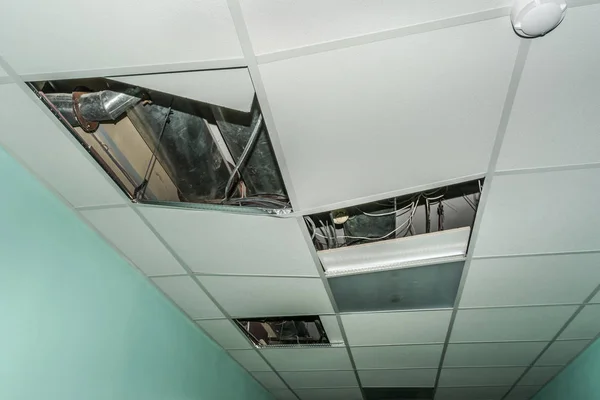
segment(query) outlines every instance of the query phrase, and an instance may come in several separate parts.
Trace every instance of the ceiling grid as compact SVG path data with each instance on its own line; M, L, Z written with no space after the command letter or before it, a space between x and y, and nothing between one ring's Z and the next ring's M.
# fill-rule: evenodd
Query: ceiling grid
M314 261L315 267L318 272L333 308L336 315L336 321L339 327L341 337L344 343L357 382L361 391L363 398L366 397L361 383L361 379L357 369L355 360L349 346L348 336L345 331L343 322L339 313L339 309L335 300L328 281L325 275L318 256L312 244L312 241L306 225L303 218L298 218L297 221L298 225L302 232L304 239Z
M296 194L287 166L282 147L279 140L277 128L275 122L257 62L244 17L238 0L227 0L227 4L233 19L235 27L249 72L256 91L256 96L261 106L261 110L265 120L265 123L268 129L271 142L288 194L290 201L292 205L296 204Z
M586 303L588 303L600 290L600 284L596 288L579 307L564 324L554 336L547 345L540 353L531 363L528 367L514 383L503 399L506 399L511 392L524 378L527 374L544 355L548 350L557 340L561 335L568 327L571 322L579 315L584 308ZM574 357L569 357L567 363L571 361ZM592 342L590 341L585 347L589 346Z
M257 56L258 64L267 64L273 62L324 52L386 40L448 28L504 17L510 15L510 7L500 7L492 9L429 22L422 23L375 33L345 39L335 40L329 42L270 53L262 54Z
M205 287L191 269L172 249L168 244L149 222L136 206L132 206L135 212L144 223L156 236L178 261L188 274L203 292L215 305L227 320L235 327L236 323L229 313L221 306ZM291 387L285 382L278 371L274 369L270 363L258 349L250 343L249 339L237 332L239 336L243 336L242 340L246 341L263 360L273 371L276 376L285 384L283 385L292 391ZM215 342L219 343L219 340L215 340L214 336L212 335L200 325L198 325L206 335L212 338ZM259 382L264 386L263 382ZM190 315L187 311L186 314Z
M488 175L478 208L478 212L475 220L466 260L462 275L446 337L435 382L434 391L437 390L439 383L449 342L451 337L462 294L468 274L482 219L493 181L493 175L502 144L502 141L505 133L513 103L517 92L519 83L525 64L530 45L530 41L522 40L516 57L510 82L497 132L488 167Z
M591 154L581 162L565 158L523 160L513 132L524 132L522 116L532 79L532 56L538 64L546 55L542 40L557 40L563 32L574 36L578 25L570 24L569 17L585 20L583 6L591 17L598 14L600 0L573 0L565 23L546 38L518 41L505 93L499 84L494 93L504 96L492 145L482 153L489 158L486 170L441 181L422 178L418 185L399 185L392 190L363 192L340 200L304 202L305 191L289 160L306 150L289 146L286 126L281 124L282 100L273 89L272 73L276 65L300 63L311 58L356 51L394 41L414 40L429 32L488 26L508 19L510 2L488 9L447 16L366 33L351 34L289 48L264 50L258 44L245 8L262 0L228 0L222 2L230 15L242 56L142 65L18 73L9 65L10 58L0 58L0 89L15 85L44 112L49 134L65 136L79 159L92 166L94 182L103 182L98 203L65 191L13 142L0 134L0 143L135 268L163 291L170 301L279 399L317 400L322 399L369 399L366 387L433 386L436 400L521 400L530 398L600 335L596 317L600 304L600 278L593 267L600 258L600 245L591 239L554 246L549 242L520 245L505 241L498 246L489 244L498 238L488 233L500 222L490 219L518 206L497 199L515 188L534 186L530 196L549 195L551 184L561 179L575 190L584 185L586 197L595 193L586 183L600 174L600 161ZM247 66L295 212L280 218L194 211L132 203L24 83L30 80L159 73ZM303 218L308 214L420 191L485 176L485 182L453 308L364 312L340 312ZM321 315L344 345L327 348L259 349L235 326L234 317L271 316L276 310ZM149 213L155 212L215 214L213 223L199 217L196 226L227 224L229 219L252 233L245 239L241 233L236 240L252 240L255 233L266 243L277 242L271 255L268 245L259 251L223 257L219 265L219 244L228 234L211 228L212 235L201 236L205 247L194 249L195 231L181 222L175 228L183 237L174 236ZM277 308L252 298L281 285ZM243 308L239 297L222 287L246 288L252 295ZM107 219L121 220L128 230L116 236L107 225ZM297 307L282 295L295 290L304 302ZM537 330L522 322L544 317ZM560 212L571 200L552 202ZM485 288L493 281L500 287L496 292ZM593 136L586 137L592 147ZM568 38L559 43L568 46Z

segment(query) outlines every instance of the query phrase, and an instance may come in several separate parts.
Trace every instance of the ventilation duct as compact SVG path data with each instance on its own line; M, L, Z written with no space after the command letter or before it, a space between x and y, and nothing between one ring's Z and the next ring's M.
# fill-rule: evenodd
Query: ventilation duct
M99 122L116 120L126 111L142 100L140 98L132 94L116 92L109 90L87 93L83 92L63 93L53 93L47 94L47 98L57 109L73 127L81 126L86 132L93 132L99 127Z
M204 207L227 206L250 206L266 212L278 214L290 212L291 208L265 125L261 123L262 117L258 103L254 101L249 111L234 110L166 93L100 78L39 82L29 85L110 176L135 201L176 205L180 203L211 204ZM232 91L220 97L232 100L241 91ZM185 93L189 93L196 86L192 83ZM247 90L243 90L243 101L247 101ZM202 76L202 71L197 71L195 76ZM153 81L152 77L145 77L148 82ZM219 73L212 70L211 77ZM180 77L179 86L184 84Z

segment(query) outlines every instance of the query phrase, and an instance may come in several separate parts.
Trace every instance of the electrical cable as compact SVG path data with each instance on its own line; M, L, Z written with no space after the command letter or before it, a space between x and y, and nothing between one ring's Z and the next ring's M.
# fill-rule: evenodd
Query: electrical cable
M146 188L149 182L150 177L156 163L158 157L157 154L159 151L162 144L162 139L168 123L170 122L170 118L172 113L172 106L175 98L171 98L170 104L168 109L159 134L157 142L153 151L142 181L139 186L134 189L133 197L137 199L141 198L145 193Z
M328 221L327 224L328 228L331 228L333 241L336 248L340 246L338 246L337 233L335 227L335 223L333 222L333 218L331 214L330 215L332 221L332 225L330 226Z
M304 217L305 221L311 226L311 239L313 239L314 241L316 234L315 236L316 230L316 226L312 218L308 217Z
M400 225L392 231L382 236L373 238L374 237L362 237L343 235L339 235L336 237L346 239L346 238L350 239L371 240L377 240L384 239L388 237L401 229L405 227L406 224L411 223L417 208L415 204L412 209L411 216L405 221ZM328 237L315 232L316 236L328 239ZM325 227L322 221L319 222Z
M463 195L463 197L467 203L473 210L474 211L476 211L476 207L474 203L467 197L469 196Z
M254 203L267 204L272 206L276 206L284 208L289 206L289 203L283 202L275 199L263 197L253 196L252 197L236 198L221 201L221 204L225 204L225 205L229 204Z
M322 236L327 240L327 244L328 248L329 248L333 247L331 245L332 241L330 237L330 232L328 228L327 229L325 225L322 220L318 222L320 223L322 228L320 229L324 234L326 231L326 235L328 236ZM317 236L321 236L319 235L317 234Z
M429 200L426 196L425 198L426 201L425 212L426 223L425 230L426 233L430 233L431 229L431 212Z
M382 213L369 213L362 210L357 207L356 208L364 215L372 217L379 217L392 215L396 214L398 216L404 214L399 214L399 212L406 210L410 208L414 202L400 209L398 209L394 211Z
M258 138L263 119L262 114L259 114L256 124L245 147L236 164L227 182L225 189L224 197L224 201L229 200L229 193L232 187L235 176L237 175L240 168L245 161L250 150L253 146L257 138Z
M444 210L443 203L441 200L438 205L437 214L438 212L438 231L443 231L444 229Z

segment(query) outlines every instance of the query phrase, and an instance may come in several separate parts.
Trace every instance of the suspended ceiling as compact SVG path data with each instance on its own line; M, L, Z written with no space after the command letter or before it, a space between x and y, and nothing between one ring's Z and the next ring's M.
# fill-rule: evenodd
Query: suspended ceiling
M6 6L0 16L0 143L106 239L278 399L364 399L361 387L436 386L436 400L527 400L600 333L600 236L595 233L600 217L592 211L600 180L600 5L595 1L571 1L565 22L544 38L527 41L514 36L508 18L510 1L360 1L176 0L166 5L160 2L108 1L93 3L63 0L44 6L28 0ZM133 205L23 84L27 80L107 76L193 97L194 87L206 88L204 72L186 74L188 84L182 87L180 71L210 71L224 86L232 80L219 75L220 68L235 68L232 89L210 91L218 101L227 101L254 86L295 212L286 218ZM454 309L339 313L302 219L302 215L486 176L485 185ZM231 323L231 317L319 314L331 340L345 342L341 347L256 350ZM91 14L96 21L109 20L111 29L89 23Z

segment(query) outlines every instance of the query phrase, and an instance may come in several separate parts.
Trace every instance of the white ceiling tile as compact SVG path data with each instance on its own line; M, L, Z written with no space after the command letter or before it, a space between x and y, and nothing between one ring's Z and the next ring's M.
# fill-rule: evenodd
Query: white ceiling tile
M501 308L495 309L481 309L459 310L456 317L451 336L450 342L472 342L495 341L527 340L548 341L552 339L576 310L578 306L553 306L548 307Z
M441 310L439 311L415 311L409 312L363 313L342 315L342 322L350 345L354 346L363 345L369 345L423 343L443 343L448 329L451 314L450 310Z
M541 386L515 386L511 391L503 400L528 400L534 396L541 388Z
M511 4L508 0L493 1L461 0L449 4L445 2L410 0L401 1L385 0L374 3L362 0L349 1L337 0L324 2L317 0L305 0L301 2L285 1L274 2L267 0L242 0L241 4L253 46L258 55L287 49L307 46L335 40L388 30L490 9Z
M589 199L597 198L600 194L600 187L591 183L600 181L600 168L579 170L551 171L541 173L495 176L487 201L474 250L474 256L490 256L494 255L551 253L600 249L600 235L595 234L595 227L600 224L600 214L593 212L581 212L590 208Z
M364 387L434 387L437 373L437 368L434 369L413 369L391 370L366 370L358 371L361 382Z
M155 207L140 207L142 213L189 267L196 272L227 274L240 274L259 275L263 274L280 275L318 276L318 272L296 218L279 218L262 215L247 215L198 210L186 210ZM210 229L199 229L199 227L210 227Z
M237 361L247 370L252 372L265 371L271 371L271 369L265 361L259 356L255 350L228 350L229 354Z
M34 104L36 100L25 94L16 84L0 85L0 103L4 105L0 109L0 143L16 154L32 171L51 185L61 195L75 207L115 204L123 204L127 201L124 195L111 185L97 166L83 155L84 150L68 139L58 126L52 115L47 115L42 110L43 105ZM0 20L7 15L0 12ZM3 7L8 10L14 7Z
M152 278L153 282L185 312L192 318L223 318L224 316L214 304L195 282L189 276L178 276L176 277L160 277Z
M547 342L511 342L507 343L488 343L466 344L452 344L448 345L444 363L444 367L463 367L486 366L529 366L533 360L537 357L547 344Z
M173 256L130 207L117 208L86 210L80 212L108 241L113 243L129 259L148 276L186 274L186 272Z
M573 255L557 255L526 257L516 257L493 259L474 259L471 263L460 303L461 307L505 306L582 303L592 291L600 282L600 254L577 254Z
M600 161L600 136L597 132L600 125L600 95L600 42L595 38L600 37L600 4L570 9L559 30L547 36L542 40L532 42L523 72L498 161L497 169L502 170L587 163Z
M573 341L556 341L548 348L536 363L535 366L554 365L565 365L582 351L588 344L591 340L577 340Z
M362 400L363 398L360 390L357 386L356 388L346 388L324 389L299 389L295 390L301 400Z
M480 368L443 368L441 372L439 383L439 387L472 386L511 386L521 375L527 367L506 367Z
M241 331L230 322L227 320L206 320L202 321L196 321L199 326L206 332L219 344L226 349L250 349L252 346L249 341Z
M283 381L279 378L275 372L252 372L252 374L265 388L270 389L286 389L287 387Z
M550 366L546 367L532 367L524 376L519 382L519 385L533 386L537 385L541 386L544 385L557 374L562 370L563 366Z
M278 349L265 349L261 350L262 353L272 366L278 371L296 371L319 370L352 370L352 368L346 348L288 348L284 349L280 348Z
M443 388L441 387L436 390L435 400L500 400L509 389L508 385L507 387L463 387Z
M600 305L588 305L581 311L562 333L559 337L559 339L594 339L600 332Z
M321 314L320 319L324 329L330 342L330 343L335 342L344 342L341 332L336 316L332 315L325 316Z
M483 173L487 168L519 41L512 31L505 28L509 23L505 17L483 22L382 41L260 65L260 69L293 185L297 195L296 208L307 209L389 192L402 190ZM469 118L464 117L465 108L469 110Z
M359 347L353 347L351 350L357 369L371 369L384 368L388 369L407 368L433 368L438 366L443 348L443 345L419 345L397 346Z
M276 400L296 400L298 399L296 395L291 391L288 389L271 389L270 392L274 395Z
M207 103L245 112L250 112L255 93L254 88L247 68L233 68L231 69L223 69L199 71L157 74L111 77L110 79L129 84L163 92Z
M347 387L356 387L358 384L354 371L304 371L302 372L280 372L281 376L288 384L292 389L301 388L324 388Z
M313 315L323 313L332 313L333 309L321 280L316 278L294 278L215 276L200 276L200 280L211 294L222 307L233 316L247 318L265 316L282 316Z
M169 8L158 0L150 0L142 3L135 1L108 0L100 2L82 2L75 0L63 0L59 2L39 4L32 0L25 0L3 8L0 18L0 46L6 59L18 73L23 74L91 70L107 68L142 66L240 58L242 54L233 23L225 0L205 0L201 2L178 0L169 3ZM74 57L57 50L57 43L68 43L71 49L85 49L85 57ZM115 29L103 29L100 23L90 25L90 15L97 21L103 21ZM37 21L52 19L52 24L41 24ZM27 31L27 35L16 35L13 33Z

